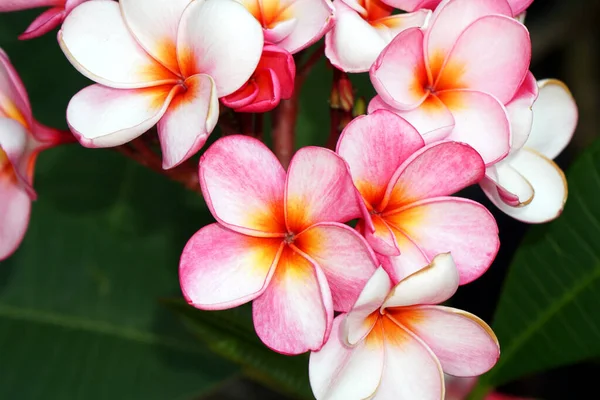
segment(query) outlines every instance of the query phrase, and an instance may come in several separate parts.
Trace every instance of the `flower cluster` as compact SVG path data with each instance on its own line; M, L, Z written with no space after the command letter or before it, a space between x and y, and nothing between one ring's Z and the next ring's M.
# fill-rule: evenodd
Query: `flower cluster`
M200 190L216 222L200 229L185 245L179 267L182 293L191 305L202 310L225 310L251 301L255 331L264 344L278 353L293 355L311 351L309 370L312 389L317 399L443 399L445 375L470 378L489 371L500 357L499 343L488 325L472 314L442 305L463 285L478 279L492 264L500 245L495 218L482 204L452 195L476 183L501 211L524 222L541 223L559 217L567 198L566 177L553 161L569 142L577 123L577 108L566 86L557 80L536 81L530 70L531 42L522 17L531 0L135 0L56 1L0 1L0 12L46 5L53 7L34 22L22 38L36 37L63 23L57 36L61 49L76 69L96 83L74 95L65 114L74 137L86 147L116 147L132 141L156 126L165 170L178 167L202 149L219 120L221 106L242 114L268 112L297 91L295 55L324 37L325 54L332 66L345 73L368 72L377 94L368 104L368 112L346 124L334 150L317 147L300 148L286 169L271 150L258 139L245 135L229 135L216 140L199 159ZM33 162L38 151L66 141L62 134L33 121L25 90L3 52L0 59L0 260L14 252L25 232L32 197Z

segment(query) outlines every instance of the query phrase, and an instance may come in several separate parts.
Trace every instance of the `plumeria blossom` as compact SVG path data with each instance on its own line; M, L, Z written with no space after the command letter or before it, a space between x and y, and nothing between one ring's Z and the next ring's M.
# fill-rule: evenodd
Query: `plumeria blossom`
M384 2L394 7L410 12L420 9L429 9L433 10L440 4L442 0L384 0ZM513 16L516 16L524 12L531 4L534 0L507 0L511 7Z
M530 126L530 134L517 142L507 158L489 168L485 178L481 184L486 194L495 205L508 215L527 223L540 223L549 221L559 216L562 211L567 198L567 182L563 172L552 160L568 145L574 133L578 119L578 112L576 104L567 87L562 82L552 79L539 81L535 86L537 92L539 86L539 95L532 108L530 117L533 122Z
M446 389L445 400L467 400L468 396L474 388L477 381L477 377L456 377L448 375L445 375L445 383ZM507 395L496 392L491 392L485 396L484 400L535 400L529 398Z
M279 103L281 99L290 99L293 93L296 70L293 56L285 50L277 46L269 44L265 44L261 58L254 73L247 83L235 92L221 99L222 103L238 112L266 112L275 108Z
M271 349L284 354L297 354L320 348L330 333L334 310L348 311L376 268L375 256L365 240L353 229L341 223L361 216L360 202L344 161L334 153L324 148L306 147L296 152L286 173L274 154L261 141L245 136L233 135L220 139L208 149L201 159L199 172L202 193L217 223L204 227L191 238L183 252L180 265L180 280L183 293L190 304L201 309L212 310L232 308L252 300L254 325L258 336Z
M263 29L265 42L275 44L293 54L297 53L322 38L330 28L333 21L332 15L333 11L330 0L236 0L247 8L261 25Z
M409 28L424 26L431 14L430 10L419 10L413 13L391 15L394 9L381 0L335 0L333 4L335 11L335 23L333 27L326 35L326 43L325 54L333 65L346 72L367 72L386 45L399 33Z
M36 18L19 38L22 40L32 39L43 35L47 33L60 25L68 14L77 6L88 0L0 0L0 12L6 12L22 10L34 8L47 7L51 7Z
M406 119L419 130L427 143L442 139L449 139L467 143L478 151L488 166L504 158L510 150L511 138L511 126L505 105L514 99L523 82L529 75L528 69L531 55L531 45L528 30L512 17L511 6L504 0L444 0L434 12L426 30L411 28L399 34L383 51L370 70L371 80L378 93L369 105L369 112L383 108L392 110Z
M60 132L39 123L33 117L27 93L18 75L11 64L6 54L0 48L0 260L6 259L18 248L25 234L29 221L31 202L36 199L36 194L32 186L36 156L43 150L69 140Z
M330 338L320 351L311 353L309 365L310 384L317 400L360 400L365 399L388 400L439 400L444 398L444 372L456 376L475 376L485 373L494 366L499 356L499 344L490 327L483 321L471 314L457 309L436 305L449 299L457 290L459 283L459 274L450 254L440 254L434 258L430 265L404 279L394 286L384 269L378 269L365 287L351 311L335 318Z
M495 257L499 248L498 229L493 217L485 207L470 200L449 196L468 186L477 183L484 177L485 167L481 156L468 145L455 142L441 142L425 145L421 136L407 121L386 110L379 110L372 114L356 118L343 131L338 143L337 152L348 163L354 183L363 198L367 212L358 227L374 250L381 255L382 264L393 280L397 282L430 263L437 254L451 251L459 271L461 284L471 282L487 270Z
M263 47L263 35L259 24L245 8L233 0L122 0L118 3L108 0L97 0L84 3L73 10L66 19L59 34L60 45L69 60L83 74L98 83L84 89L74 96L67 109L67 121L82 145L89 147L109 147L121 145L138 137L158 123L158 130L163 156L163 168L172 168L195 154L204 144L217 122L219 114L218 98L229 95L241 87L253 73L259 61Z

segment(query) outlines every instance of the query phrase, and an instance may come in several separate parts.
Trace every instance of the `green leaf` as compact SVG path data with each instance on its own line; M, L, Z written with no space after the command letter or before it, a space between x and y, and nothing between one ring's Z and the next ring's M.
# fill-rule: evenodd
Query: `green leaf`
M245 373L250 377L281 393L300 399L313 399L308 379L308 354L297 356L286 356L273 352L262 343L255 334L252 322L251 306L247 305L230 310L222 311L201 311L193 308L182 301L168 301L168 305L179 313L191 331L215 352L243 367Z
M600 194L600 141L582 154L568 172L569 198L562 216L550 224L532 227L514 258L497 309L493 327L500 341L502 354L498 365L483 378L482 385L499 385L524 375L600 356L600 244L600 207L598 201Z
M15 255L0 264L0 399L34 399L173 399L192 400L239 371L233 365L215 356L189 334L176 316L160 302L161 298L180 296L178 280L178 258L187 239L208 220L209 216L200 197L108 150L89 150L74 145L47 151L41 155L36 178L39 200L34 203L31 221L25 241ZM88 202L94 205L83 213Z

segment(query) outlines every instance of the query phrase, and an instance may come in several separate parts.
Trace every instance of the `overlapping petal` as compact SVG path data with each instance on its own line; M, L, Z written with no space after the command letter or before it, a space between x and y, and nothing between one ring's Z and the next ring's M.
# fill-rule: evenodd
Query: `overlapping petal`
M5 259L12 255L19 246L22 241L27 229L29 221L31 205L31 199L27 192L13 179L14 177L5 173L2 169L4 165L0 165L0 261ZM2 148L0 146L0 153Z
M511 101L505 105L506 109L511 125L511 153L521 148L528 139L532 128L533 118L533 112L532 107L538 96L538 85L533 75L529 72L521 86Z
M32 113L27 93L21 80L11 63L6 53L0 48L0 117L4 117L16 120L24 126L31 126L33 123Z
M280 0L276 2L272 0L261 0L261 3L278 3L280 15L285 15L289 21L293 20L293 26L291 22L288 28L289 34L283 36L276 44L293 54L307 47L321 39L330 28L333 21L332 17L333 11L333 7L329 0ZM280 25L284 24L288 21L283 21Z
M61 24L66 15L65 10L61 7L54 7L45 11L36 18L19 37L20 40L26 40L41 36L49 32Z

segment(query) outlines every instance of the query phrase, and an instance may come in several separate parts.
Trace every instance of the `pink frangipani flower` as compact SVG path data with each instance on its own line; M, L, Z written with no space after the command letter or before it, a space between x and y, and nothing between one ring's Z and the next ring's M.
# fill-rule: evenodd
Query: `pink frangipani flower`
M434 258L430 265L404 279L394 286L384 269L378 269L365 287L351 311L335 318L330 338L320 351L311 353L309 365L309 373L311 386L317 400L360 400L364 399L385 400L439 400L444 398L444 372L457 376L475 376L485 373L495 365L500 353L498 341L491 329L484 321L469 313L457 309L436 305L449 299L457 290L459 283L458 272L450 254L440 254Z
M321 39L330 28L333 21L332 16L333 11L330 0L236 0L247 8L261 25L263 29L265 42L274 44L294 54L302 50Z
M421 10L408 14L398 14L392 15L393 9L380 0L335 0L333 4L335 11L335 22L333 27L326 35L325 44L326 42L325 54L333 65L346 72L367 72L384 48L398 33L409 28L424 26L432 12L425 10Z
M89 0L0 0L0 12L8 12L43 7L51 7L36 18L26 30L18 38L22 40L32 39L43 35L60 25L68 14L78 5Z
M34 119L26 91L17 73L14 69L5 53L0 48L0 260L6 259L18 248L25 234L29 221L31 202L36 199L36 194L32 186L36 157L41 151L64 142L73 141L73 137L43 125Z
M574 133L578 119L577 105L565 84L559 81L551 79L532 83L537 99L533 104L529 118L532 123L518 141L513 141L513 147L509 156L500 162L488 168L485 179L481 183L483 190L493 203L501 210L514 218L527 223L543 223L554 219L561 214L568 195L567 182L563 172L552 160L561 153L570 141ZM539 86L539 96L537 91Z
M435 255L445 252L451 252L459 271L461 285L473 281L486 271L495 257L499 248L498 229L493 217L485 207L470 200L449 196L468 186L477 183L484 177L485 169L482 159L474 149L465 144L454 142L439 142L425 146L424 141L414 127L397 115L385 110L379 110L372 114L356 118L343 131L337 146L337 153L348 162L354 183L361 194L368 212L358 226L375 251L381 255L380 259L393 280L397 282L430 263Z
M385 3L397 8L410 12L421 9L427 9L434 10L443 0L381 0ZM513 16L516 16L524 12L531 4L534 0L507 0L507 1L511 7Z
M279 103L281 99L289 99L293 95L296 70L293 56L285 50L275 45L266 44L263 50L262 56L254 73L247 83L235 92L222 98L221 101L224 105L233 109L237 112L251 112L256 113L269 111L275 108Z
M512 17L511 8L505 0L444 0L435 11L426 30L411 28L399 34L383 51L370 70L371 80L378 93L369 105L369 112L383 108L390 109L408 120L423 136L427 143L442 139L454 140L467 143L479 152L486 164L490 165L504 158L509 152L511 141L511 128L505 104L512 101L528 74L531 52L531 45L527 29Z
M218 98L229 95L241 87L253 73L259 61L263 47L262 31L258 23L246 9L233 0L122 0L118 3L108 0L95 0L80 5L67 17L59 34L61 47L73 65L82 73L98 83L84 89L74 96L67 109L67 119L71 128L83 145L89 147L109 147L121 145L138 137L158 123L158 130L163 156L163 168L172 168L194 155L203 145L216 124L219 116Z
M260 141L244 136L235 135L220 139L206 151L201 160L199 172L202 191L209 208L218 222L204 227L191 238L183 252L180 264L180 280L183 293L190 304L201 309L212 310L232 308L252 300L254 325L258 335L269 348L284 354L297 354L320 348L329 335L334 311L348 311L376 268L375 256L362 236L342 223L361 216L360 202L344 161L334 153L324 148L306 147L297 152L291 162L287 174L273 153Z

